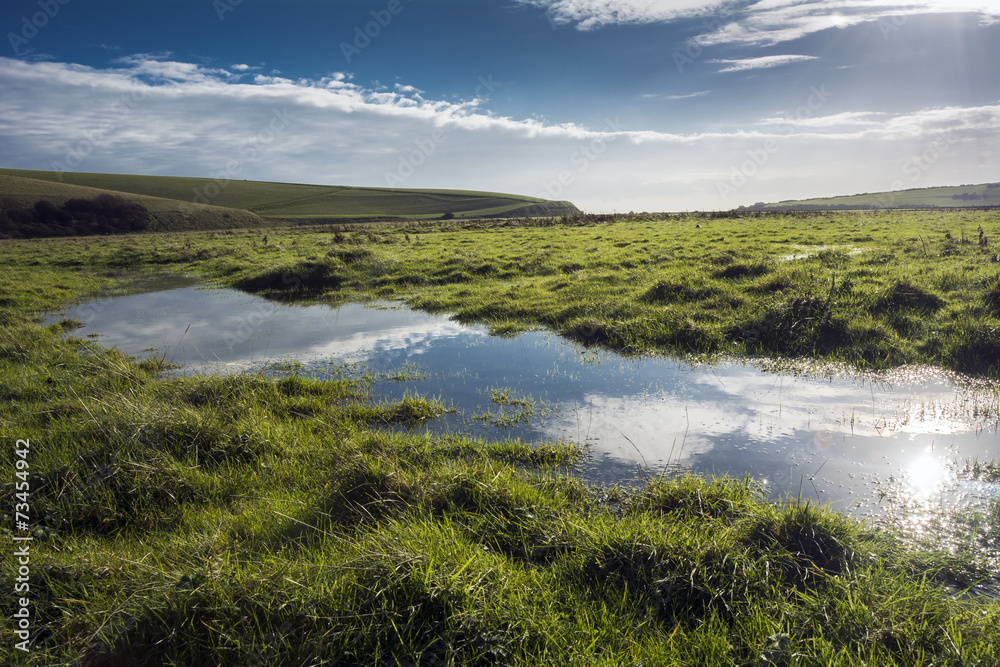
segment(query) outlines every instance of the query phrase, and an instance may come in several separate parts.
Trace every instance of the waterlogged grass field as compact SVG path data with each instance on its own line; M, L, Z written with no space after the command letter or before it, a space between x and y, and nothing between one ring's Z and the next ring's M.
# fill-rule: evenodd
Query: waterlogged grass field
M304 379L291 364L282 378L257 375L173 378L156 361L139 362L66 335L73 322L40 327L33 314L147 271L186 271L275 297L339 300L388 296L488 324L500 334L545 325L584 342L635 352L764 354L840 360L871 368L921 361L995 378L998 372L1000 289L992 238L1000 232L997 214L958 212L748 218L582 219L565 223L377 226L12 242L0 243L0 431L6 444L30 439L32 651L22 654L9 634L0 649L3 664L534 665L994 665L1000 663L1000 607L994 570L976 559L977 545L999 539L995 513L970 517L966 543L955 551L918 550L809 503L767 504L749 481L657 478L632 491L589 488L564 472L582 453L566 442L540 446L421 435L416 427L446 409L434 399L413 395L391 403L373 401L370 378L353 371L330 381ZM500 386L483 387L501 420L541 406ZM970 462L969 475L996 480L995 462ZM1 480L4 498L14 498L13 465ZM21 532L5 515L4 540Z
M895 211L726 218L708 216L626 217L613 220L591 217L545 223L476 222L459 225L424 223L170 235L6 245L5 253L15 265L37 263L79 272L187 270L242 289L283 298L353 299L377 297L402 299L416 308L455 313L461 321L486 323L499 334L543 325L586 344L599 344L628 353L728 354L810 358L845 362L871 370L911 363L929 364L984 377L1000 378L1000 215L996 212L899 212Z

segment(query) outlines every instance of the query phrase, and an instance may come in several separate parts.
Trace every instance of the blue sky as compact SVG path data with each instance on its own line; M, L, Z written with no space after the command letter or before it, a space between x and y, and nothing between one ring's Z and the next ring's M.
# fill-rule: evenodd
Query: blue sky
M344 1L212 0L5 0L0 15L0 166L71 171L142 173L353 185L493 190L571 201L588 211L718 210L761 201L1000 180L1000 4L994 0L768 0L709 3L692 0L348 0Z

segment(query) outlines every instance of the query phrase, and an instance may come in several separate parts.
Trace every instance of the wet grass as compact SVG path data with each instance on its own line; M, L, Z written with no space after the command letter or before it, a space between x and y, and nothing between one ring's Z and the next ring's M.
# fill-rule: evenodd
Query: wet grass
M500 387L487 389L492 403L498 406L497 411L487 410L481 413L473 414L471 418L475 421L483 421L499 428L509 428L523 423L527 424L533 419L541 418L551 412L551 407L528 396L518 396L509 389Z
M769 504L747 479L650 478L635 489L594 490L564 472L584 452L563 443L486 442L457 435L428 437L418 427L445 409L435 400L411 394L396 402L376 402L370 390L379 374L351 367L323 382L301 376L291 361L275 376L170 377L156 360L140 363L64 334L72 322L39 327L32 314L126 277L108 264L124 256L136 271L169 254L169 265L237 281L272 271L252 268L326 261L331 234L270 231L267 245L256 235L205 235L132 239L127 249L118 239L10 244L0 273L0 432L5 443L30 438L32 653L20 653L9 639L0 646L3 664L534 665L794 665L991 665L1000 663L1000 607L995 598L962 594L997 584L969 553L913 548L887 531L874 532L826 509L796 502ZM851 332L856 324L840 320L842 277L869 298L902 299L895 316L933 319L946 312L986 312L987 280L977 292L954 265L921 272L915 263L897 275L837 274L836 288L822 282L822 266L850 267L865 255L784 262L762 259L764 250L671 245L644 222L559 229L402 230L352 244L368 250L342 265L343 281L302 292L313 298L390 294L492 321L547 326L614 345L621 340L669 340L647 317L677 307L691 323L668 330L697 350L702 330L723 350L747 318L793 337L782 344L805 355L813 335ZM393 280L443 266L459 252L493 268L467 281L407 287ZM534 402L499 386L484 389L498 409L528 410ZM666 255L706 268L685 292ZM985 514L968 522L978 539L995 539L996 516ZM523 263L499 247L500 232L518 234ZM799 244L822 233L807 227L794 235L779 226L773 236ZM888 337L917 323L873 321L867 326ZM996 464L971 462L968 475L995 481ZM4 499L14 498L14 467L0 481ZM733 265L767 266L722 277L712 273ZM16 528L6 512L0 529L8 543ZM776 295L765 308L755 304L756 294ZM935 310L924 307L928 294L944 300ZM650 253L665 256L662 264L643 266ZM970 253L962 259L975 268L983 258ZM715 322L733 310L737 320Z
M606 346L622 352L813 358L845 362L869 371L909 364L927 364L989 378L1000 378L1000 262L993 247L975 242L974 232L982 227L985 238L1000 238L1000 219L995 211L912 212L907 211L765 215L734 218L704 215L583 217L565 220L440 222L282 229L6 244L1 250L10 262L102 271L131 272L178 268L272 298L326 300L390 298L430 311L454 313L461 321L486 324L495 335L510 335L535 327L546 327L585 344Z

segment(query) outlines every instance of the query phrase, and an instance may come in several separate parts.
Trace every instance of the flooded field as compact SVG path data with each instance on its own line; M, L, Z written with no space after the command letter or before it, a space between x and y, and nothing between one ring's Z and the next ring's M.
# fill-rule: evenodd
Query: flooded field
M187 277L153 281L128 294L95 299L50 315L50 320L70 318L84 323L73 335L94 337L100 344L137 356L155 356L177 365L181 374L257 370L318 376L357 373L374 375L373 397L389 399L415 393L438 398L452 411L422 426L433 433L462 432L489 439L515 437L527 442L563 439L586 446L589 456L579 473L591 482L610 485L677 470L752 477L775 499L793 495L921 534L938 529L943 509L969 508L1000 495L1000 486L961 474L968 465L998 458L998 385L924 368L906 368L872 377L835 368L779 367L773 362L729 361L698 363L663 357L630 357L583 347L546 332L529 332L512 337L489 336L487 330L392 304L327 306L274 302L238 291L204 286Z

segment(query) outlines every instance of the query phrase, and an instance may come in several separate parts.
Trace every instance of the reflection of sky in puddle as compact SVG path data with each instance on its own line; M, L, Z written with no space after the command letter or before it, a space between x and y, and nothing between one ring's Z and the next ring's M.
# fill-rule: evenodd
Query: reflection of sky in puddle
M950 467L970 459L991 460L997 457L997 385L960 386L943 372L899 373L877 381L853 376L820 377L772 372L739 361L693 367L669 358L625 358L609 352L589 351L550 334L533 331L513 338L490 337L483 328L462 326L444 317L400 308L282 304L231 290L197 288L181 283L174 289L102 299L63 312L86 323L75 335L99 334L98 342L135 355L155 354L195 372L245 368L290 357L303 362L307 373L322 374L330 361L362 361L379 373L406 367L423 373L422 379L404 382L381 381L375 385L376 398L394 398L411 391L438 397L457 410L429 425L434 432L460 432L483 437L519 437L527 441L560 438L590 445L593 462L584 473L590 480L609 484L637 477L637 463L656 469L678 466L709 474L748 475L766 484L773 496L801 496L865 514L880 513L886 487L916 503L936 497L954 480ZM473 416L502 410L490 400L489 389L507 389L512 397L532 397L541 409L516 426L499 428Z
M847 246L828 246L824 245L814 246L810 246L792 245L791 247L802 252L785 255L778 258L782 261L792 261L814 257L824 251L839 251L849 255L854 255L861 254L864 250Z
M98 332L100 344L143 357L155 348L157 356L195 372L247 369L258 363L289 357L305 360L340 358L365 358L371 351L412 350L417 353L428 340L467 334L470 330L443 317L432 317L397 308L367 308L354 303L338 310L319 305L301 305L272 302L236 291L197 287L190 284L173 289L98 299L64 311L67 316L84 322L85 327L76 331L76 336Z

